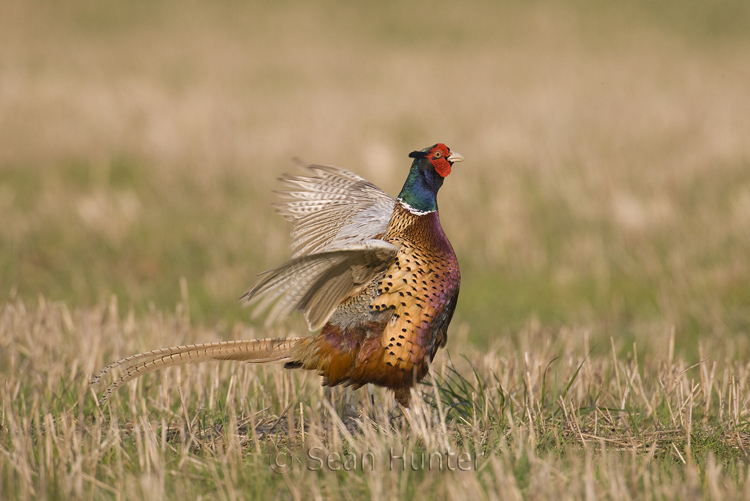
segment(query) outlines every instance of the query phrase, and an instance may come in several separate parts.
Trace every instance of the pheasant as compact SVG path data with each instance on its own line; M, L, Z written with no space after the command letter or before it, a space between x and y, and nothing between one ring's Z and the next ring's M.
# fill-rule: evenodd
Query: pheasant
M396 199L353 172L330 166L306 165L307 175L285 175L279 180L293 191L279 192L287 201L275 204L276 211L293 223L292 260L261 275L261 279L241 296L243 303L256 303L255 315L269 309L266 325L297 310L303 314L310 331L321 329L317 336L218 342L168 348L135 355L107 365L92 380L92 385L117 366L123 373L103 394L103 401L126 382L146 373L178 364L211 360L234 360L256 363L283 362L285 368L313 370L323 377L322 385L333 386L341 384L357 388L369 383L393 390L397 403L409 408L411 387L424 378L438 349L447 343L447 331L457 304L461 277L455 253L441 226L435 197L454 164L464 158L441 143L409 154L413 161L403 188Z

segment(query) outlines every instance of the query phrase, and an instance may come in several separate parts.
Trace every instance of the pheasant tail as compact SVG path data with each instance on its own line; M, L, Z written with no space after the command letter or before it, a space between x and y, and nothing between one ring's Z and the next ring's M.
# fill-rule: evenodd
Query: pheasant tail
M293 337L295 338L275 338L251 340L240 340L197 344L161 349L134 355L109 364L91 379L91 386L95 385L104 376L117 367L123 374L111 384L103 394L101 402L104 403L113 392L130 381L145 374L164 368L189 363L196 363L211 360L225 361L230 360L254 363L265 363L289 361L293 350L302 348L310 342L312 338Z

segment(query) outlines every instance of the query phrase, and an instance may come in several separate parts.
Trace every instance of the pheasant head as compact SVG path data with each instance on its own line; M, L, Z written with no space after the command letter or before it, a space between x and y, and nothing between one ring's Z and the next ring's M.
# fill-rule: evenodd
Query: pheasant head
M409 157L414 159L408 176L398 198L404 204L414 213L427 213L437 210L437 193L443 183L445 177L449 176L453 163L462 161L463 157L459 154L451 151L446 145L439 143L422 150L410 153Z

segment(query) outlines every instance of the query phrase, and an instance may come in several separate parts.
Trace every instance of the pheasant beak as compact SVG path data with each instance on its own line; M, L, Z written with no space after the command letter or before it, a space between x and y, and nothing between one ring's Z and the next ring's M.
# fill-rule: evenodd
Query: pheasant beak
M463 156L456 152L451 152L450 156L447 159L451 164L456 162L460 162L464 160Z

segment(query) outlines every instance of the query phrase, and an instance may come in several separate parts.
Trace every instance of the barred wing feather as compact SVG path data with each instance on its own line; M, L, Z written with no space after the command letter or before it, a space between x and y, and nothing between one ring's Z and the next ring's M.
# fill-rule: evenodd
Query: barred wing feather
M311 165L303 165L310 175L294 175L286 174L280 178L282 184L293 189L276 193L289 201L274 204L276 211L295 224L292 231L292 257L296 258L321 252L344 248L350 245L366 240L379 238L384 232L394 208L395 201L392 197L367 180L347 170L331 166Z
M253 316L255 317L271 306L266 325L297 310L302 312L311 331L322 327L328 320L338 305L343 301L366 287L379 273L383 273L394 259L398 251L397 247L385 241L373 239L358 243L346 245L334 250L298 257L277 268L265 272L262 279L239 298L247 304L258 303Z

